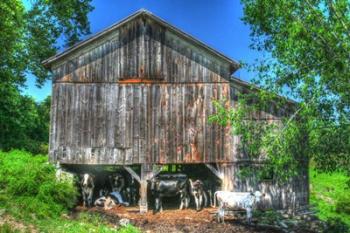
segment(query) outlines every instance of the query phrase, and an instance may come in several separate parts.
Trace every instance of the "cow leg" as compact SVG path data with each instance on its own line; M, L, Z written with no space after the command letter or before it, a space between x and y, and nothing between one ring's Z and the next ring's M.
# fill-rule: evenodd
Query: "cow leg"
M201 194L198 198L198 200L197 211L201 210L201 209L203 202L203 198Z
M89 193L88 198L88 207L91 207L92 205L92 199L93 193L92 189Z
M86 205L87 200L85 199L87 199L86 196L85 192L82 193L83 201L83 206L85 209Z
M203 193L200 197L200 209L203 209L204 207L204 201L205 199Z
M252 208L251 207L247 207L246 209L247 219L248 224L251 224L252 214Z
M219 224L221 222L224 223L224 219L225 213L224 207L222 203L220 203L219 206L217 216L217 220Z
M185 199L185 208L189 208L190 198L188 195Z
M85 209L86 206L86 202L85 204L86 200L85 202L85 197L83 195L83 206Z
M163 212L162 197L159 197L160 213L161 212Z
M155 199L155 212L158 212L160 209L160 199L161 198L157 197Z
M208 206L208 197L205 191L203 191L203 196L204 202L202 208L203 206L203 208Z
M186 198L187 198L183 191L181 191L180 196L180 205L179 209L182 210L186 205Z
M212 191L210 190L208 190L209 202L210 200L210 206L213 206L213 202Z
M189 206L190 201L190 197L188 193L186 191L182 191L180 194L180 205L179 209L183 210L181 209L186 208L186 210Z
M180 205L179 209L182 210L184 207L185 203L183 202L185 202L184 198L181 197L180 200Z

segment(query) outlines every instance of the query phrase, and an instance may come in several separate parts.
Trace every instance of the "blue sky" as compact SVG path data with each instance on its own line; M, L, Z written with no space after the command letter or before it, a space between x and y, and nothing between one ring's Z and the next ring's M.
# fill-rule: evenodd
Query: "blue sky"
M249 26L243 24L241 18L243 15L243 8L239 0L127 0L94 0L92 3L95 8L89 15L92 34L96 33L142 8L148 10L175 26L229 57L238 61L252 62L259 54L249 48L250 41L249 34ZM49 81L40 89L35 86L35 77L28 75L27 87L23 92L34 97L39 102L51 93L51 82ZM235 73L235 76L244 80L248 81L252 78L252 74L244 70L240 70Z

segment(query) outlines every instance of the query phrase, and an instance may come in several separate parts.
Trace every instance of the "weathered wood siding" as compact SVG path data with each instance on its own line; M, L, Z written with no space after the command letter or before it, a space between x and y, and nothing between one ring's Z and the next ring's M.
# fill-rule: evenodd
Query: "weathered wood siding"
M92 84L59 83L54 85L52 104L51 142L50 149L54 160L58 160L63 163L106 164L159 163L179 163L220 162L231 161L230 152L230 136L229 127L222 127L208 122L208 116L214 113L212 99L222 99L230 93L228 84L207 83L199 84Z
M54 82L82 82L86 83L93 82L117 82L120 80L131 78L139 78L150 79L161 82L228 82L225 78L230 78L230 68L229 64L215 57L206 51L193 45L185 39L180 37L167 28L165 28L148 18L137 18L106 36L102 39L71 55L53 67L54 78Z
M214 113L212 99L230 99L230 85L228 80L230 73L230 65L201 48L197 47L151 19L140 17L112 32L100 40L70 55L60 62L53 65L53 86L50 143L50 160L70 164L123 164L158 163L182 163L225 162L232 161L230 128L208 123L208 117Z
M270 180L266 180L258 182L258 179L254 176L243 177L239 175L242 168L243 167L248 165L247 163L241 163L237 162L232 164L233 181L234 185L233 189L236 191L252 191L259 190L265 194L263 201L259 207L266 209L270 208L291 210L293 211L308 205L309 201L309 187L308 164L307 160L303 161L300 161L301 165L297 175L293 177L287 182L283 184L277 183L274 178ZM252 162L249 165L250 166L254 167L258 170L263 165Z

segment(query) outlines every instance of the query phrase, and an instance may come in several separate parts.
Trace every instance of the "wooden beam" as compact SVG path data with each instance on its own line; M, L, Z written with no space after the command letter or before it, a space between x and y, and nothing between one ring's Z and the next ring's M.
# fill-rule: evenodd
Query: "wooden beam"
M219 163L221 164L217 164L217 167L220 172L223 176L223 178L221 184L221 190L228 191L234 191L234 164L232 163Z
M140 190L140 213L147 213L148 209L147 192L147 180L153 176L152 168L152 164L141 164Z
M215 176L216 176L221 180L225 179L224 178L224 174L216 169L213 165L206 163L205 162L206 167L211 171L212 171Z
M136 181L140 184L141 184L141 180L140 177L131 167L127 166L123 166L123 167Z

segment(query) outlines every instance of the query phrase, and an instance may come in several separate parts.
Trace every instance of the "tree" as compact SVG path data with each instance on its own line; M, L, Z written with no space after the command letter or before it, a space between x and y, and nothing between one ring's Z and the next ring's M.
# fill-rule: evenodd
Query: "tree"
M48 99L41 103L36 103L32 98L21 95L20 88L23 88L26 80L26 74L31 73L35 75L37 79L37 84L39 87L47 80L51 78L49 71L44 68L41 64L43 60L55 54L60 47L57 43L57 39L65 39L65 46L69 46L79 41L81 37L90 33L90 28L87 14L94 8L90 5L91 0L34 0L30 9L26 10L21 0L5 0L0 2L0 114L0 149L23 148L37 153L41 144L45 142L47 145L48 133L48 109L50 100Z
M324 171L344 170L350 173L350 19L350 3L346 0L277 0L241 0L244 8L243 21L251 27L252 48L264 55L246 67L255 73L256 77L249 93L240 95L237 107L227 110L223 104L219 102L214 103L218 112L209 119L220 124L230 124L233 129L233 133L240 136L241 140L240 150L253 160L264 154L266 164L262 170L262 174L272 169L281 181L287 180L289 176L297 175L299 160L314 160L317 169ZM261 111L269 105L285 106L288 101L278 95L284 95L297 101L293 108L293 112L282 117L281 124L270 123L250 117L254 111Z
M264 57L247 66L250 70L256 73L255 83L264 89L276 94L283 94L298 101L297 117L287 122L300 132L306 147L302 152L308 157L314 160L317 168L326 171L332 171L336 169L342 169L350 172L350 41L350 5L348 0L307 0L303 1L295 0L242 0L244 11L243 21L251 27L252 48L263 53ZM284 129L284 132L289 130L288 124Z

